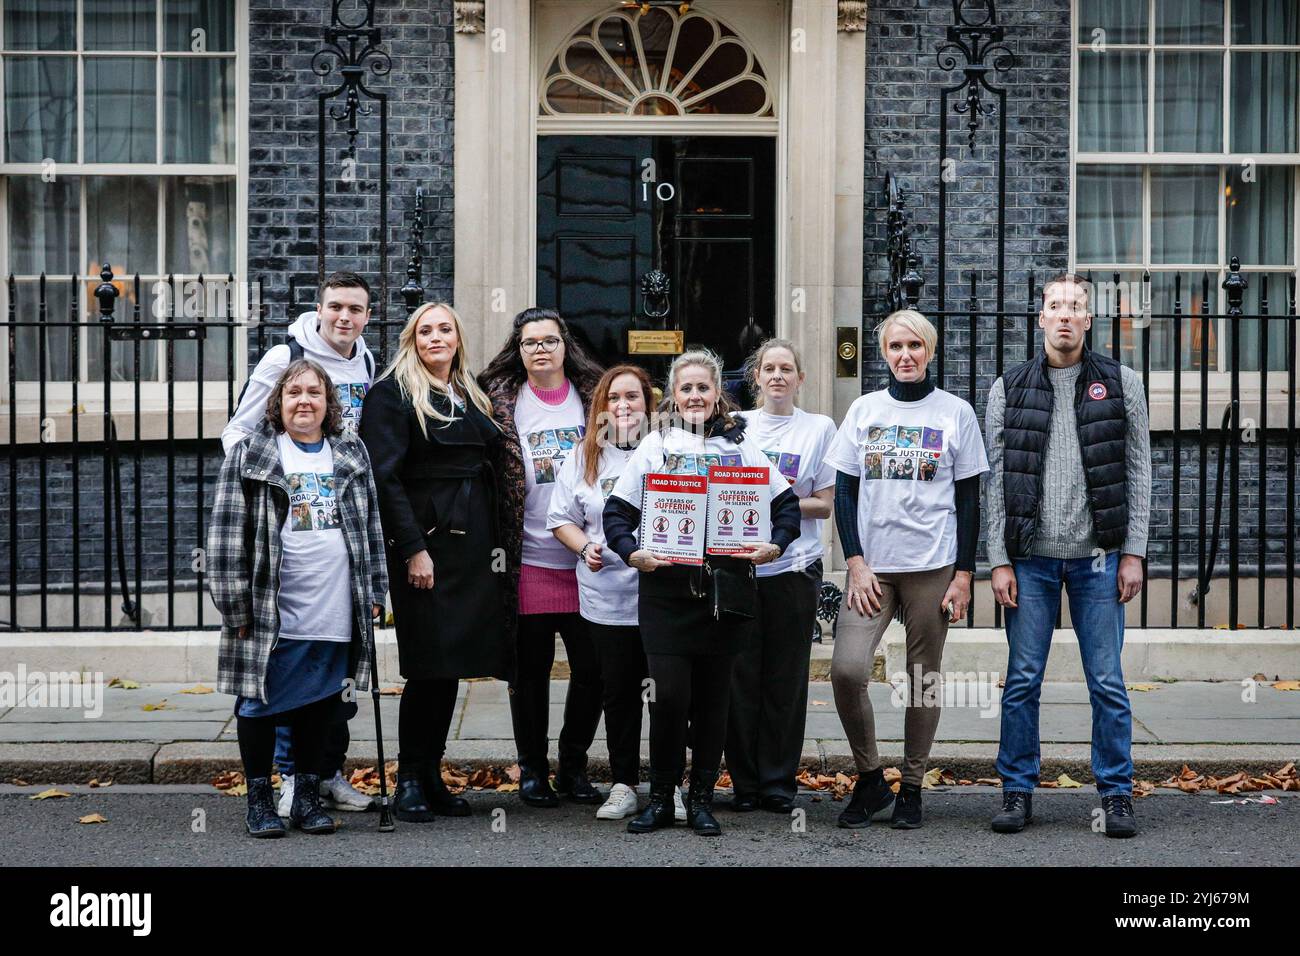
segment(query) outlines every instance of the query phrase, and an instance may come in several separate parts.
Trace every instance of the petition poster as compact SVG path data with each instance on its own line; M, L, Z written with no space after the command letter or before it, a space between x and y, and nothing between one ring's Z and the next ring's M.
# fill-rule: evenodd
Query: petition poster
M642 547L673 563L697 565L703 562L705 534L705 520L708 492L708 478L701 476L650 473L646 475L643 495L640 543Z
M708 483L707 532L706 550L708 554L723 555L736 553L751 545L771 541L769 476L767 467L736 467L714 466L709 469Z

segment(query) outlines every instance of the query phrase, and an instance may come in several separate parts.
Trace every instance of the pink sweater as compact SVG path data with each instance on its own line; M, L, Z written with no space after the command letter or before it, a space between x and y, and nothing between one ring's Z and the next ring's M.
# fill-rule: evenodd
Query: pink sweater
M552 569L522 564L519 585L519 614L576 613L580 610L575 569ZM567 378L558 388L548 390L532 386L533 395L548 405L559 405L567 400L571 386Z

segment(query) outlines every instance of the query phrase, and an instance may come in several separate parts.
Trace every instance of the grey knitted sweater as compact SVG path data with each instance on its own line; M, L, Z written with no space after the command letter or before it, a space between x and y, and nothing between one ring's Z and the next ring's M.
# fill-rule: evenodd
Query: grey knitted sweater
M1074 407L1074 390L1082 364L1062 368L1048 367L1048 374L1055 390L1033 555L1065 559L1090 557L1098 547L1089 508ZM1141 380L1131 368L1120 367L1126 414L1126 469L1128 525L1121 553L1142 556L1146 554L1150 505L1151 467L1149 423ZM990 568L1012 563L1005 546L1005 508L1003 478L1004 443L1003 434L1006 401L1003 379L999 378L991 389L986 411L986 431L990 470L985 476L985 513L987 520L987 546Z

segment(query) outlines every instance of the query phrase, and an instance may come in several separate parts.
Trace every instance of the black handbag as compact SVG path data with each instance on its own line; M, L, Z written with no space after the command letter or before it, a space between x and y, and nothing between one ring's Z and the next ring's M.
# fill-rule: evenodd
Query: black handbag
M758 600L755 567L752 562L734 559L712 562L705 560L705 572L710 582L709 587L714 619L720 620L726 615L753 620Z

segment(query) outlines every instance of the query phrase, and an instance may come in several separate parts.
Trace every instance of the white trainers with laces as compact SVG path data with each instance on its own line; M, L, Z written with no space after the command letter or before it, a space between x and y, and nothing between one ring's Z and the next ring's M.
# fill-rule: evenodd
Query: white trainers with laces
M625 784L617 783L612 787L608 797L604 803L596 812L596 819L619 820L636 813L637 809L637 798L635 789Z
M677 786L674 792L674 820L678 822L684 822L687 818L686 811L682 796L681 786Z
M373 798L357 791L342 774L341 771L336 771L335 775L328 780L321 779L319 790L325 806L342 811L361 812L371 809L373 804Z
M277 806L277 815L283 819L289 819L293 797L294 777L290 775L282 775Z

